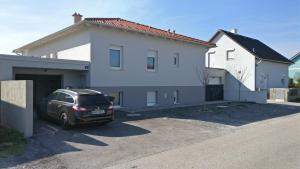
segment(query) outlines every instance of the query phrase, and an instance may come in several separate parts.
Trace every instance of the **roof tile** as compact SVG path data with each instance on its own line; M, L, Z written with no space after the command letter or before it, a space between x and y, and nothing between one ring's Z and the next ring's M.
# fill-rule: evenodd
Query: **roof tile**
M119 18L85 18L85 21L88 21L98 23L105 24L113 26L120 28L129 29L135 31L139 31L152 34L163 37L165 37L177 40L193 43L199 44L201 45L210 47L215 46L213 43L208 42L198 39L186 36L173 32L167 31L149 26L137 23Z

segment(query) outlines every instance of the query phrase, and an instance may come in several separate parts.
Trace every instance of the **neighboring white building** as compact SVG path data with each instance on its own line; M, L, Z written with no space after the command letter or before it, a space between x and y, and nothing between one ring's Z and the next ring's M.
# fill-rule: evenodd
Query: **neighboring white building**
M231 32L220 30L213 36L209 42L216 44L216 47L209 50L206 55L206 67L223 69L227 71L224 84L224 100L237 100L239 91L238 82L239 77L243 74L245 74L241 89L243 95L252 91L257 91L262 89L277 88L288 88L288 66L292 62L277 52L258 40L237 34L237 30L235 29ZM254 99L249 96L249 100ZM246 96L242 98L248 97Z
M196 66L201 70L205 70L205 54L208 49L215 46L214 44L175 33L175 31L166 31L159 29L118 18L87 18L81 21L81 15L75 13L74 17L75 21L73 25L36 41L14 50L14 52L20 55L38 57L56 60L60 59L86 61L90 62L86 75L84 79L85 87L97 89L105 93L116 97L115 105L128 108L141 108L149 106L168 106L176 104L189 105L195 105L204 101L204 87L200 84L195 71Z

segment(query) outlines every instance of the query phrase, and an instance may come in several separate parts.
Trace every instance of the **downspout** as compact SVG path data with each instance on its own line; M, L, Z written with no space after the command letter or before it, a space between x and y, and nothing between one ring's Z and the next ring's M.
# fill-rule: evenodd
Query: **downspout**
M257 88L256 81L257 83L257 70L256 70L258 65L262 62L262 59L258 57L255 58L258 60L257 64L255 60L255 64L255 70L254 68L255 74L254 72L255 76L255 81L254 79L255 85L255 92Z

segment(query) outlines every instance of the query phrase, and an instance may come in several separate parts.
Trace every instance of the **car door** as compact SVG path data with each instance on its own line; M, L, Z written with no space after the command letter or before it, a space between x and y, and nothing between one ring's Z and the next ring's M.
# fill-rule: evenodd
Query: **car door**
M56 117L57 115L56 116L57 112L57 108L60 103L60 97L62 97L61 93L60 92L56 92L52 94L49 99L47 105L47 111L49 116L54 118L58 118Z

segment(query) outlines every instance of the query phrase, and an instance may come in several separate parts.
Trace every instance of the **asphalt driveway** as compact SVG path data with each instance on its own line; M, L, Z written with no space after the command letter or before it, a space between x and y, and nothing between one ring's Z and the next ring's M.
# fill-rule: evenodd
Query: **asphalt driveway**
M25 154L18 157L13 157L0 162L0 168L10 167L21 168L101 168L140 158L180 147L197 143L234 132L241 126L261 122L267 119L284 116L300 112L300 104L291 105L269 104L233 103L223 103L225 104L180 108L136 113L132 114L123 112L118 112L115 121L108 125L100 126L83 126L66 131L52 123L43 121L37 121L35 129L35 136L29 140L29 145Z

